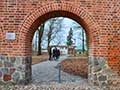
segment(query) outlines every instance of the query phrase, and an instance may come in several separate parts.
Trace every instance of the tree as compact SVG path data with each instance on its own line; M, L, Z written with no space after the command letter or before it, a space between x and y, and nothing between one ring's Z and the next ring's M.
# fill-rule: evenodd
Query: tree
M82 51L84 54L85 50L85 43L84 45L85 38L85 34L84 36L85 33L83 29L82 32Z
M78 40L79 38L82 42L82 51L84 54L85 50L85 46L88 46L87 45L88 44L84 42L86 42L86 37L84 29L78 24L74 23L73 24L73 28L76 29L80 30L81 28L81 31L78 37ZM85 45L85 44L86 44L86 45Z
M41 50L42 46L41 48L42 39L44 30L44 24L40 24L42 25L38 28L38 54L36 55L41 55L42 53L41 54Z
M67 45L69 46L73 44L72 37L73 39L73 31L71 27L68 35L67 38Z
M43 40L46 40L47 44L47 49L49 49L50 45L51 42L54 41L56 42L56 39L58 39L58 41L60 40L57 38L55 37L59 37L60 39L61 35L60 32L62 32L62 28L61 30L62 26L62 22L64 18L53 18L49 20L44 24L47 24L47 29L45 31ZM61 43L59 42L56 44Z

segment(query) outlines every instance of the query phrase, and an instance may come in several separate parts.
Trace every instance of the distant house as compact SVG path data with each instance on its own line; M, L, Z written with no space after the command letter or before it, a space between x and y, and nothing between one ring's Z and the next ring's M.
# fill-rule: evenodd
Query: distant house
M61 51L59 52L63 55L67 55L68 53L68 46L66 45L53 45L49 46L51 47L53 51L54 47L56 47Z
M42 49L42 54L46 54L47 55L48 54L48 50L46 49Z
M73 46L61 45L53 45L49 46L51 47L53 51L54 47L58 47L56 48L60 49L61 54L64 55L75 56L76 52L75 48L76 46L71 45Z

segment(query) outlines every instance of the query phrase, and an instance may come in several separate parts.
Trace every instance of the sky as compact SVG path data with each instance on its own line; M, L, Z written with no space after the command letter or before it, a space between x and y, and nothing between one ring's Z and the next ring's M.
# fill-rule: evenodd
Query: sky
M75 46L79 49L83 48L81 47L82 43L82 41L78 38L81 38L82 37L80 33L83 31L81 30L84 30L81 26L81 25L77 23L77 22L73 20L68 18L64 18L62 22L62 32L60 33L62 36L63 41L62 39L61 44L62 45L66 45L68 33L71 27L73 30L73 35ZM48 20L47 20L45 24L45 28L43 29L47 30L49 25L48 24L48 23L50 19ZM33 40L34 45L37 41L36 36L36 32L33 39ZM45 45L48 45L44 43L46 42L43 43L43 48L48 47ZM51 45L55 45L56 43L55 42L51 42ZM74 28L76 27L80 27L82 28ZM58 17L61 18L63 17Z

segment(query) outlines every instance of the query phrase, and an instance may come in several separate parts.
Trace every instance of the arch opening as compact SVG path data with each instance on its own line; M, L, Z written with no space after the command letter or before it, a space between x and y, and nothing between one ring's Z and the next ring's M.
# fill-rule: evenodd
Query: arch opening
M94 60L94 56L97 56L98 54L98 52L94 52L94 48L95 50L97 47L96 42L99 42L99 37L98 39L96 35L100 34L99 33L99 29L100 29L96 23L94 21L90 15L84 11L77 9L78 11L77 13L75 10L71 11L67 10L54 10L46 11L42 13L41 11L40 13L41 8L37 8L39 9L35 11L28 15L28 16L24 21L21 26L21 27L19 31L18 43L17 44L19 47L17 51L18 51L17 56L14 58L17 58L16 62L20 60L21 60L19 64L17 66L13 66L16 68L20 68L19 67L23 69L23 71L18 71L19 76L23 77L16 80L19 80L17 81L14 80L15 83L21 82L28 83L31 81L32 71L31 65L32 63L32 41L34 34L36 30L39 26L40 25L47 20L51 18L58 17L67 17L76 21L83 27L86 33L88 46L89 49L88 54L90 58L88 59ZM91 74L91 72L88 73ZM99 59L98 57L97 59ZM89 69L88 71L90 71ZM17 70L16 71L17 73Z
M99 42L99 38L96 37L96 34L99 34L99 30L94 30L96 29L100 29L95 27L97 27L97 23L93 23L92 18L91 20L91 16L90 18L89 15L85 13L85 16L84 17L79 15L78 13L73 12L73 13L69 11L59 10L53 10L53 11L46 13L42 15L32 15L27 18L23 24L21 30L19 31L21 31L19 42L22 46L23 43L23 50L21 50L21 54L22 52L23 54L24 55L31 58L32 54L32 41L34 34L36 30L39 26L40 25L47 20L51 18L58 17L67 17L74 20L82 26L86 33L88 46L89 50L88 49L88 54L89 56L87 57L92 57L88 60L91 60L88 62L92 62L90 61L93 60L93 55L94 57L96 53L97 56L97 52L94 52L94 45L96 45L96 41L94 43L94 40L97 40L97 42ZM26 77L30 77L28 78L27 82L29 82L31 80L31 65L32 61L30 58L28 61L28 65L30 68L27 68L26 72L27 71L28 71L26 75ZM91 73L92 72L88 72L90 76ZM23 38L21 40L21 37L25 37ZM95 26L93 25L96 24ZM90 69L92 68L88 68ZM91 70L87 70L89 71ZM96 31L98 32L95 32ZM29 76L28 75L29 73Z
M27 27L26 34L24 35L26 40L23 41L26 41L27 40L26 44L27 44L29 43L27 42L32 43L32 40L35 32L39 26L47 20L51 18L58 17L64 17L69 18L76 21L78 23L82 26L85 31L87 39L88 46L90 49L91 45L90 47L91 43L93 46L94 42L93 44L92 39L93 36L89 35L93 32L91 31L90 30L88 26L85 22L86 21L81 18L79 18L81 17L73 13L66 11L52 11L50 12L49 12L43 15L38 17L31 25L28 29ZM30 49L27 51L32 51Z
M55 17L57 18L52 18L47 20L44 24L44 27L42 23L41 27L40 25L36 32L33 39L33 45L32 43L33 52L32 63L33 63L32 67L33 69L32 73L33 83L37 82L47 82L47 83L51 81L59 82L58 79L60 77L55 77L59 75L54 67L57 67L57 69L61 69L60 68L56 66L61 65L62 67L61 74L60 74L62 82L74 82L78 81L80 82L84 80L86 82L88 75L88 51L86 35L84 34L86 34L84 30L81 25L71 19L64 17ZM60 55L58 59L55 59L55 55L54 50L56 46L59 51L60 51ZM67 38L70 32L72 32L72 36L71 37L72 44L70 45L68 45L66 40L69 38ZM39 36L39 32L40 34L42 33L38 30L41 30L44 29L43 36L41 37ZM46 77L41 76L42 74L46 75L46 73L50 73ZM42 47L38 47L41 42L45 42L42 44L40 44L41 46ZM39 48L40 48L41 52L39 55ZM51 55L50 53L49 48L51 48ZM48 70L51 68L52 72ZM50 41L49 45L46 44ZM45 78L49 77L51 78L47 79ZM67 24L67 27L63 27L66 26ZM57 42L54 41L56 40ZM45 70L42 69L44 68ZM37 73L40 72L42 73ZM71 26L70 24L71 22ZM51 33L51 37L50 35ZM40 40L38 39L40 38ZM53 76L51 77L49 76ZM58 25L55 25L56 24ZM62 26L63 25L65 26ZM49 62L50 61L52 62ZM38 77L40 78L37 78Z

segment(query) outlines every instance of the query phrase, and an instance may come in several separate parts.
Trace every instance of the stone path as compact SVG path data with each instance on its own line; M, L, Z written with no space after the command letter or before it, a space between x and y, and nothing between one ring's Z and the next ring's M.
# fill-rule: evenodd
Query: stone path
M32 65L32 83L43 83L54 82L58 82L58 72L59 72L57 68L55 68L58 64L59 63L63 60L67 58L66 56L62 57L61 57L59 61L46 61L38 64ZM86 79L82 79L82 78L78 76L74 76L69 74L62 71L61 70L62 75L61 73L62 82L75 82L84 81L88 81Z
M0 90L98 90L100 89L92 89L94 88L90 89L89 89L90 87L87 83L83 82L79 82L78 84L78 82L76 83L70 82L72 83L63 83L61 84L57 83L43 84L31 84L24 86L25 85L21 85L17 86L19 85L13 86L4 85L6 86L0 86Z

